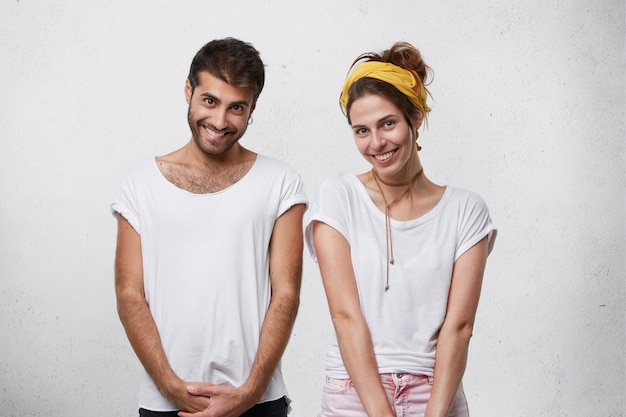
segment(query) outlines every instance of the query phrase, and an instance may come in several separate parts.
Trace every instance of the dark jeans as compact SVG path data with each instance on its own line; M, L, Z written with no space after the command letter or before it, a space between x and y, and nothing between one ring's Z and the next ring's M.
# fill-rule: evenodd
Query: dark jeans
M244 413L241 417L286 417L288 412L288 403L286 397L283 397L277 400L257 404L253 407ZM161 412L146 410L140 407L139 412L139 417L178 417L177 411Z

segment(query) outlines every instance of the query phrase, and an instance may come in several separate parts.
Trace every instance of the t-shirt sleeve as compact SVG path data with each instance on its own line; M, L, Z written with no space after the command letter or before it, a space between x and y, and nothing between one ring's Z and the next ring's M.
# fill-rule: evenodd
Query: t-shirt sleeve
M346 240L350 241L348 230L348 220L345 208L347 207L345 194L341 192L338 181L326 180L320 187L316 196L312 202L311 206L305 216L304 225L304 232L305 242L312 258L317 263L317 259L314 245L313 226L313 222L322 222L332 227L340 233Z
M287 168L284 175L281 193L281 200L278 209L278 217L279 217L296 204L304 204L305 206L309 203L305 193L303 182L300 175L294 170L290 168Z
M460 204L459 211L460 209L459 236L455 258L455 261L468 250L480 241L487 236L489 241L489 252L493 247L497 230L491 219L488 208L484 200L479 196L473 193L469 193L466 199Z
M140 225L137 207L137 202L135 190L131 176L128 176L123 182L110 208L113 216L117 217L118 214L125 218L135 230L139 234L141 234Z

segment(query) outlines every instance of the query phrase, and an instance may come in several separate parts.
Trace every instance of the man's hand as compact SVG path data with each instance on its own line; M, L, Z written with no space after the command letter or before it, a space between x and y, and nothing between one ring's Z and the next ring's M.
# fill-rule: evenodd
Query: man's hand
M201 411L191 412L182 411L177 414L181 417L238 417L245 413L248 409L254 406L255 402L250 400L251 397L245 392L243 388L237 388L207 383L191 383L186 385L188 394L204 400L208 400L208 405L204 407Z
M207 396L190 394L187 389L188 383L176 377L176 378L171 379L160 388L162 395L166 398L180 410L184 410L190 413L196 413L205 410L210 404L210 400Z

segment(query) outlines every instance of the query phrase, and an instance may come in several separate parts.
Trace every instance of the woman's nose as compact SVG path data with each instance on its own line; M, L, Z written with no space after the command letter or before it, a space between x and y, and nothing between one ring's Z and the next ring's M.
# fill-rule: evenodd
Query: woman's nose
M386 140L383 135L377 132L373 132L372 135L372 144L374 148L381 149L385 146L386 142Z

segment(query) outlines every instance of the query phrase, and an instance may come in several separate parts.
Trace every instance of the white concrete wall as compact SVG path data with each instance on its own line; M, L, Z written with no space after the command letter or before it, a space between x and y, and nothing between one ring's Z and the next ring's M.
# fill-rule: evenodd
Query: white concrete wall
M0 357L0 416L135 416L139 366L116 315L113 288L115 224L108 207L124 172L139 160L176 149L189 139L183 88L189 63L196 50L213 37L235 36L254 43L267 63L267 82L244 145L291 163L302 175L311 197L324 178L368 169L356 151L337 102L344 75L353 59L360 53L389 47L396 40L406 40L418 46L436 74L431 90L435 100L429 129L422 133L422 159L429 176L438 182L474 189L485 197L500 231L496 247L489 261L465 382L473 416L624 416L624 275L624 170L624 2L571 0L489 1L354 0L297 2L286 0L226 1L70 1L1 0L0 5ZM306 254L301 310L283 363L293 402L293 417L314 417L319 405L325 348L332 331L317 269Z

